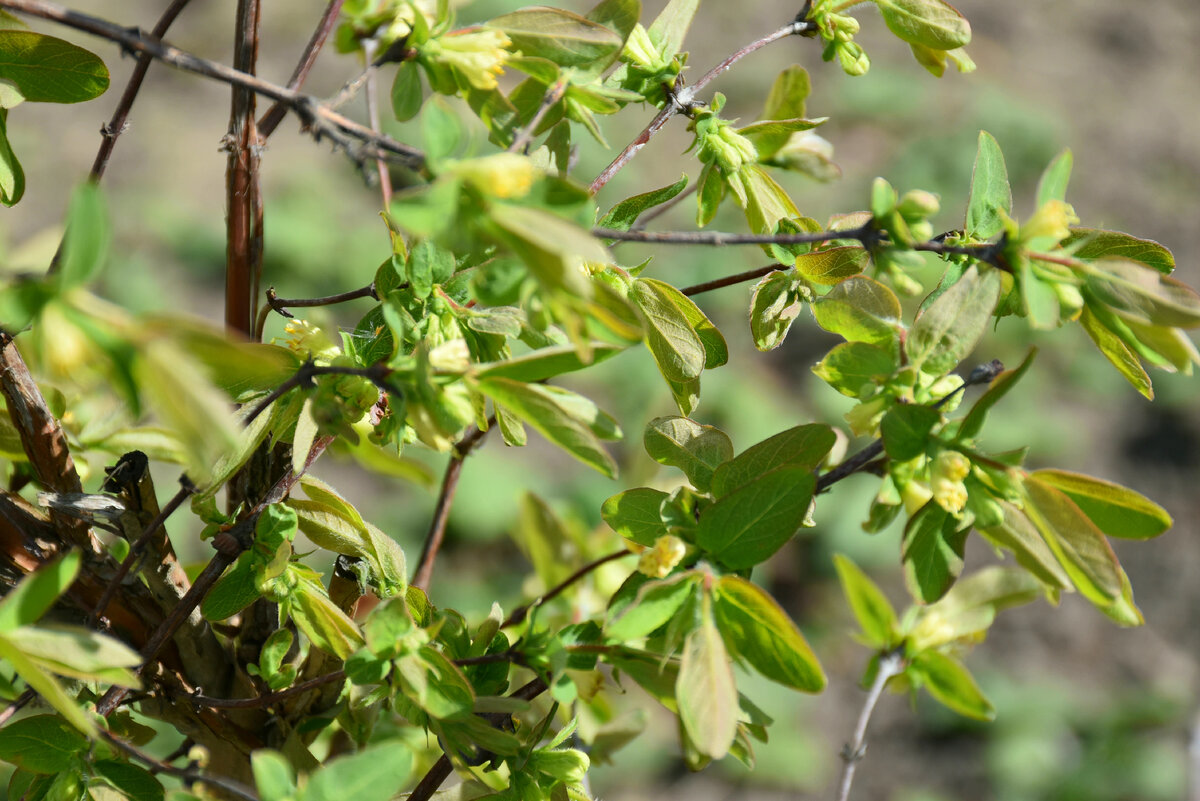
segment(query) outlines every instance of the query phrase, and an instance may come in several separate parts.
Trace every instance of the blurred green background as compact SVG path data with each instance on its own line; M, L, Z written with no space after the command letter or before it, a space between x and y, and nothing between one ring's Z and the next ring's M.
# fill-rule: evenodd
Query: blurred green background
M983 342L972 363L997 358L1014 365L1033 344L1042 350L1025 385L994 413L986 445L996 450L1030 444L1033 464L1074 469L1130 485L1167 506L1177 526L1157 542L1116 544L1148 622L1141 630L1120 630L1076 597L1004 613L968 662L998 709L994 725L967 723L926 702L888 696L879 708L853 797L900 801L1178 799L1188 794L1188 744L1200 695L1199 409L1196 379L1156 374L1157 403L1149 405L1118 377L1076 327L1035 336L1010 317ZM1181 280L1200 284L1200 93L1200 20L1192 0L1052 2L1024 5L962 0L958 6L973 23L976 74L934 79L890 36L869 4L859 14L873 69L859 79L821 62L815 42L792 38L753 55L714 84L730 98L725 115L753 119L776 72L796 62L813 75L809 115L831 117L820 133L832 143L844 177L828 186L785 175L782 179L804 214L817 218L865 207L871 178L883 174L901 191L922 187L942 196L941 228L960 226L977 134L982 127L995 134L1007 155L1019 217L1032 213L1033 182L1053 154L1070 145L1077 165L1069 196L1083 222L1158 240L1175 250ZM803 698L762 682L747 693L777 719L754 774L731 763L691 776L677 756L672 723L654 709L649 735L594 774L593 792L606 799L832 797L842 747L863 699L857 683L867 655L849 639L850 618L832 577L831 552L848 552L902 602L897 530L867 537L858 526L876 482L860 477L844 483L817 508L818 529L785 548L759 575L809 633L832 681L823 696ZM118 237L103 293L124 305L220 319L224 255L223 200L228 96L224 87L154 66L104 181ZM527 565L512 541L522 491L534 490L581 531L597 527L601 500L627 486L678 481L642 455L639 435L646 421L674 409L647 353L630 352L570 382L619 418L628 438L615 447L623 477L611 483L537 442L519 452L492 441L467 463L433 590L434 601L481 618L496 598L508 609L538 587L521 585ZM308 140L289 119L270 142L262 161L267 216L265 283L292 297L332 293L367 284L390 246L377 216L378 196L344 157ZM782 428L814 420L838 421L849 405L808 369L834 341L806 318L798 322L784 347L767 355L754 351L746 322L749 288L739 285L699 299L730 341L732 364L705 376L699 420L726 428L739 450ZM9 133L30 185L20 206L0 212L0 252L7 269L36 268L48 261L71 187L84 176L133 61L105 43L40 24L34 27L96 49L113 70L113 89L98 101L75 107L20 106L9 117ZM348 461L325 460L317 470L416 557L433 504L433 492L367 474ZM795 15L799 2L704 0L688 45L694 74ZM754 249L658 249L623 246L616 253L626 265L654 256L647 274L682 285L759 266L764 260ZM676 120L600 195L600 208L695 171L683 120ZM261 75L283 83L325 3L296 0L264 4ZM234 2L194 2L167 38L183 48L228 63ZM632 108L607 123L610 151L583 140L577 176L587 180L642 128L652 111ZM148 30L166 2L79 0L71 6ZM325 53L307 89L328 97L359 70L352 58ZM492 0L462 6L463 25L521 6L518 1ZM693 226L694 206L686 202L654 224L663 229ZM352 325L363 306L321 316L330 325ZM968 569L995 559L983 546L968 550ZM740 216L722 213L712 228L741 231ZM414 125L385 127L405 141L420 141ZM191 534L177 522L171 532L185 551ZM643 18L652 19L664 0L646 0ZM585 12L590 2L562 0L562 7ZM175 473L164 467L159 486L170 488ZM444 457L426 457L438 476Z

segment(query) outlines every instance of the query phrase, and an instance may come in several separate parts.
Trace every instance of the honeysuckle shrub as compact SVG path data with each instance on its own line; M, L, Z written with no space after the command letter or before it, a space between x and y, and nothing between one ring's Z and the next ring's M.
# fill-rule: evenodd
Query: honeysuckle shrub
M761 47L797 37L852 77L870 69L859 20L897 35L932 76L972 72L970 23L944 0L875 0L877 16L852 3L815 0L722 61L686 51L699 0L673 0L651 21L636 0L606 0L585 13L539 6L476 21L446 1L354 0L332 4L320 28L355 78L328 103L248 76L255 62L241 50L235 71L163 46L158 37L34 0L5 0L0 6L105 36L133 53L233 84L227 278L224 331L171 313L133 314L94 293L101 272L120 273L99 169L73 193L61 248L43 273L9 276L0 299L5 407L0 442L7 487L0 491L0 690L10 702L0 734L13 799L162 799L166 775L173 795L210 794L267 800L430 798L455 771L461 798L587 798L590 765L614 761L637 734L618 699L634 687L677 717L680 754L693 770L727 757L753 766L753 742L766 740L772 717L739 689L739 668L801 693L820 693L828 681L818 652L754 573L786 544L828 517L861 519L865 537L899 522L904 530L897 555L911 603L900 611L848 556L832 557L865 654L866 720L882 689L928 694L957 714L986 721L996 713L962 659L1006 608L1078 593L1120 627L1144 622L1109 539L1153 539L1172 525L1165 510L1134 490L1069 470L1027 468L1031 450L989 447L989 417L1038 365L1033 352L1011 366L988 358L989 330L1003 317L1043 332L1078 325L1135 392L1153 398L1149 369L1188 372L1200 357L1185 330L1200 326L1200 295L1172 277L1173 254L1157 242L1085 224L1069 201L1070 150L1046 164L1032 205L1015 208L1000 144L981 131L966 206L946 231L938 196L879 178L861 189L861 203L823 221L807 216L778 178L789 171L817 185L838 178L835 145L806 107L814 75L795 64L771 80L755 121L732 120L710 82ZM288 301L260 287L262 203L256 181L270 114L256 127L250 90L275 100L383 188L378 235L391 246L368 286L330 286L329 297ZM532 565L523 606L451 609L429 588L460 473L484 436L518 449L539 438L613 481L595 532L565 522L529 486L516 539ZM763 353L813 325L842 339L811 366L815 377L855 403L841 420L806 420L755 443L737 442L705 418L703 375L737 366L701 295L749 290L748 332ZM103 59L3 12L0 39L0 200L19 203L27 178L6 135L23 102L87 102L109 87ZM407 553L311 467L332 448L393 481L433 484L413 451L444 453L447 467L422 553ZM595 401L557 381L645 347L672 399L641 432L628 432ZM693 137L676 182L616 198L605 187L666 124L685 125ZM683 247L744 245L725 279L679 287L669 266ZM418 125L420 142L399 143L334 108L361 90ZM606 147L605 116L646 118L646 129L597 176L578 174L577 151ZM628 486L607 443L632 435L664 470L647 486ZM172 515L193 515L214 555L203 565L183 565L164 529ZM355 299L372 303L356 326L340 331L299 317L300 309ZM828 507L824 493L850 475L877 488L865 509ZM656 215L680 202L695 205L694 230L648 230ZM181 488L160 502L149 464L176 466ZM185 743L170 757L139 750L164 726ZM745 215L745 232L708 232L723 204ZM662 244L653 259L631 264L617 245L627 240ZM241 2L240 39L256 40L256 3ZM846 750L843 798L863 746L860 728ZM966 543L982 539L998 558L967 566ZM268 315L290 317L281 337L262 337Z

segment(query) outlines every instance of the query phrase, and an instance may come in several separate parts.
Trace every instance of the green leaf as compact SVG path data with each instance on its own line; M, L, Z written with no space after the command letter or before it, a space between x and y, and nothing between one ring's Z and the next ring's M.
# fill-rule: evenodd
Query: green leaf
M622 231L628 231L642 214L651 208L670 201L681 193L688 183L688 177L684 174L680 180L673 184L628 198L611 208L598 223L599 227Z
M609 263L611 259L602 245L587 232L564 219L541 209L497 203L489 208L490 219L503 231L503 240L528 267L533 275L544 285L553 289L562 289L581 297L589 297L590 283L579 267L580 260L603 264Z
M978 266L971 266L958 281L943 293L917 318L907 340L906 347L910 363L930 375L941 375L952 369L968 355L986 330L999 297L1001 282L999 270L989 269L981 275Z
M307 475L302 482L309 501L294 497L288 498L287 506L296 513L299 530L318 546L331 552L364 558L372 568L379 585L378 590L382 595L389 596L403 592L406 582L405 556L398 544L378 528L365 521L354 507L331 488Z
M555 586L570 573L570 566L567 560L575 545L569 538L562 522L546 502L533 493L525 492L520 499L517 524L513 532L513 538L534 569L535 574L546 588Z
M402 122L410 120L417 115L421 108L423 100L423 95L420 77L420 70L416 62L402 62L394 78L390 94L393 111L396 119Z
M1004 513L1004 519L1002 525L978 529L980 533L994 545L1011 551L1019 564L1047 586L1054 589L1065 589L1071 586L1070 578L1063 569L1029 517L1014 505L1004 501L998 501Z
M578 348L572 345L553 346L539 349L527 354L509 360L480 363L473 368L478 378L503 378L527 382L536 382L589 367L604 361L617 354L623 352L625 348L601 342L592 342L589 348L591 361L584 361L580 356Z
M826 286L833 286L850 277L861 273L869 261L871 255L865 249L855 246L846 246L819 251L802 255L796 258L795 266L800 275L815 284Z
M1106 606L1120 597L1122 588L1121 571L1115 555L1103 534L1068 496L1051 485L1029 475L1024 482L1027 499L1025 510L1077 588L1091 601L1099 606Z
M890 288L866 276L855 276L838 284L812 306L814 315L819 326L848 340L869 343L897 351L902 310L899 300Z
M750 325L756 348L761 351L769 351L782 344L791 326L802 310L802 304L796 289L796 277L794 271L777 271L769 274L756 284L753 290L750 311Z
M205 597L201 604L201 613L206 620L215 621L225 620L244 609L260 597L256 574L250 552L241 555L233 566L217 582Z
M824 460L836 442L836 435L831 427L821 424L808 424L791 428L770 437L754 445L718 467L713 476L712 489L714 496L720 498L779 467L786 466L795 466L813 470Z
M671 0L651 25L647 31L651 39L659 48L661 53L669 59L682 51L683 44L699 4L699 0Z
M1105 257L1090 264L1086 271L1087 289L1118 314L1136 321L1162 326L1188 328L1200 326L1200 294L1184 284L1160 273L1142 263L1119 258Z
M1010 391L1029 369L1037 352L1036 348L1031 350L1017 368L1004 371L994 378L985 392L981 394L959 426L958 437L964 440L974 439L981 431L991 408Z
M1012 211L1012 198L1004 158L999 146L994 137L985 131L980 131L979 140L965 222L966 233L978 239L986 240L999 233L1002 227L1001 211L1006 214Z
M450 156L457 150L464 135L463 125L457 113L443 97L435 93L421 111L420 120L427 161L436 163Z
M689 598L699 582L699 577L693 573L686 573L664 581L652 581L642 585L632 603L624 607L618 616L608 621L604 626L605 635L609 640L621 643L645 637L668 622Z
M816 481L811 470L802 466L785 465L772 471L726 495L702 511L696 536L697 545L733 571L752 567L766 560L800 529L807 515Z
M885 414L880 424L881 435L887 455L896 461L901 462L915 458L925 452L931 431L942 419L939 411L928 406L900 404L893 407Z
M60 717L53 715L37 715L15 721L0 729L0 759L23 770L40 774L53 774L68 770L74 766L78 755L89 747L86 738Z
M865 644L879 650L891 647L896 642L899 625L895 611L877 585L848 558L840 554L834 554L834 561L844 593L862 631Z
M706 426L684 417L659 417L647 424L644 436L644 446L648 454L658 463L677 467L685 473L693 486L705 493L709 490L715 469L733 457L733 444L725 433L711 426Z
M0 202L10 207L19 202L23 195L25 188L25 176L20 163L7 137L7 109L0 108Z
M454 271L454 254L439 247L429 240L423 239L412 246L406 270L409 283L413 293L419 298L427 298L431 293L434 285L447 280Z
M637 278L632 288L631 295L646 320L645 340L662 374L668 381L683 382L699 377L704 368L706 360L706 351L703 343L681 308L676 304L672 293L665 290L663 282Z
M81 559L79 551L73 551L46 564L24 578L0 600L0 632L7 632L36 622L70 586L78 575Z
M165 794L163 786L149 771L129 763L115 760L97 760L91 764L96 773L110 785L119 791L131 801L163 801Z
M1137 353L1126 344L1123 339L1106 326L1086 305L1080 314L1080 324L1105 357L1139 392L1149 400L1153 400L1154 396L1151 379L1142 365Z
M875 0L887 27L899 38L910 43L922 45L937 50L952 50L967 45L971 39L971 31L969 23L957 9L942 0Z
M687 322L703 345L705 354L704 369L714 369L728 363L728 346L722 334L690 297L685 295L672 285L654 279L640 278L638 282L652 284L659 295L668 299L682 312Z
M1087 228L1072 228L1070 236L1062 242L1062 246L1073 253L1076 258L1087 260L1094 260L1107 257L1120 258L1141 263L1164 274L1171 274L1176 267L1174 255L1168 248L1152 240L1138 238L1122 232Z
M256 786L262 801L286 801L296 795L295 777L291 765L283 755L275 751L260 749L251 753L251 766Z
M563 67L578 67L590 73L601 71L617 56L623 43L621 35L604 25L567 11L545 7L524 9L497 17L488 22L488 26L503 31L512 41L514 50L520 51L524 56L548 59Z
M660 507L667 497L667 493L654 489L642 487L631 489L608 498L602 506L601 513L604 520L611 528L623 537L646 547L652 547L657 538L668 532L660 514Z
M689 634L685 642L676 685L676 695L681 723L692 743L701 754L714 759L723 757L732 745L737 732L738 696L732 668L720 634L712 619L711 610L707 610L700 625Z
M901 551L906 581L910 594L921 603L932 603L946 594L962 571L964 549L969 527L961 528L958 520L932 500L915 513L906 526Z
M641 0L603 0L589 11L585 18L611 28L625 41L638 23L641 13Z
M89 736L94 735L95 725L91 717L86 714L56 679L44 671L23 653L17 645L9 640L6 635L0 634L0 660L7 661L15 672L57 712L79 731ZM9 728L3 728L0 732L5 732Z
M962 663L953 657L931 650L925 650L915 656L906 672L916 677L935 700L961 715L979 720L989 721L995 718L995 710L979 689L973 678Z
M309 776L308 782L300 796L300 801L342 801L349 798L358 801L388 801L407 785L413 766L413 751L409 743L399 740L392 740L375 745L354 754L340 757L328 762Z
M832 348L823 360L811 368L815 374L839 392L850 397L860 398L865 394L872 394L876 385L893 374L900 366L894 353L881 347L863 342L844 342Z
M1077 473L1059 470L1041 470L1030 474L1035 478L1059 490L1070 498L1091 521L1107 536L1131 539L1147 539L1155 537L1167 530L1174 523L1167 511L1139 493L1117 484Z
M820 692L826 684L826 678L815 655L795 624L773 598L756 585L736 576L723 576L715 586L713 600L717 625L728 648L734 655L743 659L763 676L786 686L806 692Z
M111 234L103 199L98 186L91 182L86 182L75 189L72 195L67 218L67 227L62 247L61 276L61 286L65 289L85 284L95 277L106 258Z
M135 674L127 669L141 665L142 659L137 652L114 638L78 627L56 625L52 626L25 626L6 632L5 637L21 650L23 654L40 667L54 674L86 681L96 681L136 689L142 686Z
M314 646L334 656L343 661L364 645L362 634L352 619L330 599L326 590L315 578L305 577L292 588L287 605L289 616ZM294 566L289 566L289 572L297 572Z
M32 102L72 103L90 100L104 93L109 86L109 73L102 60L92 53L63 40L29 31L8 29L0 31L0 80L11 82L26 100Z
M803 119L806 115L806 101L811 91L811 84L808 72L798 65L791 65L782 71L776 78L768 94L760 120L778 120ZM760 161L768 161L789 142L791 133L781 133L761 134L754 138L754 142Z
M1038 184L1036 198L1036 204L1038 208L1053 200L1065 202L1068 185L1073 165L1073 156L1070 149L1065 149L1052 160L1043 173Z
M611 456L603 449L590 427L590 421L578 418L578 412L566 404L564 395L555 393L541 385L524 383L505 378L488 378L479 380L477 389L495 402L504 406L517 417L540 432L544 436L579 460L611 478L616 477L617 467Z

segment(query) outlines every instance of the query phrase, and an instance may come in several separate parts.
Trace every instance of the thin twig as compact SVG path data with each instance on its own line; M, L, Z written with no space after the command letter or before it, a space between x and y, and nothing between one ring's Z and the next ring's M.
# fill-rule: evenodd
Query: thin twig
M26 689L7 707L0 714L0 726L5 725L13 716L37 697L37 692L32 689Z
M238 699L223 699L196 694L184 696L180 699L197 706L215 708L246 709L268 707L276 703L325 685L345 680L346 676L344 670L339 670L300 683L292 687L255 697Z
M190 495L196 492L196 486L183 474L180 478L181 488L167 503L132 544L128 554L108 583L100 599L88 617L87 626L92 628L98 619L102 616L128 574L155 533L162 527L173 512L177 510Z
M365 91L366 105L369 125L372 131L380 132L381 128L378 98L376 94L377 88L377 71L371 70L367 75ZM383 209L389 209L392 195L391 179L386 160L377 157L376 164ZM365 47L365 56L370 62L374 51L374 41Z
M328 37L336 26L344 0L330 0L288 82L287 88L297 90L303 85ZM269 138L286 115L287 105L278 101L258 120L259 135L264 139Z
M525 148L536 134L536 129L550 109L561 100L570 84L564 79L560 79L548 89L533 117L527 125L520 129L507 149L510 153L525 152Z
M156 759L137 748L126 743L107 731L99 728L98 735L113 747L150 768L153 773L162 773L179 778L187 785L198 783L206 784L245 801L259 801L258 796L249 788L239 782L202 772L194 767L180 768Z
M685 287L679 290L683 295L691 296L750 281L760 278L774 272L788 269L786 266L776 263L737 274Z
M456 446L447 465L433 517L425 539L420 559L411 584L427 592L432 579L433 568L443 541L450 512L465 459L486 437L488 431L472 426ZM494 417L489 419L489 427L495 423Z
M603 556L581 567L554 587L536 599L514 610L501 624L501 628L517 625L523 621L531 610L544 604L555 598L575 583L600 567L612 561L633 554L629 549L623 549Z
M314 377L325 375L346 375L367 378L378 388L387 393L397 392L395 388L388 385L386 379L393 371L382 363L362 368L333 365L319 366L311 361L306 362L289 378L256 405L245 420L244 425L248 426L278 399L299 387L310 388Z
M156 38L93 16L74 11L46 0L0 0L0 6L29 14L93 34L121 45L128 51L147 54L173 67L244 88L284 104L297 115L318 139L324 135L348 151L355 140L362 145L361 152L350 154L358 159L381 156L400 163L415 166L424 163L424 153L370 129L320 105L315 98L183 51Z
M902 652L894 651L880 656L875 678L862 708L851 740L841 752L844 764L837 797L837 801L847 801L857 764L863 758L866 748L865 742L866 732L873 712L889 680L903 671L904 661Z
M102 141L93 163L89 177L92 182L99 183L105 172L117 139L126 130L128 117L153 59L151 55L142 53L139 57L111 119L101 127ZM152 31L154 37L161 39L190 0L174 0L169 7L165 10Z
M665 232L633 230L623 231L604 228L594 228L591 233L595 238L669 245L694 245L717 246L727 245L806 244L822 243L839 239L858 240L868 246L878 243L880 233L870 222L857 228L806 233L749 234L706 231L669 231Z
M280 298L276 295L274 287L269 287L266 293L267 305L260 310L256 322L254 336L255 341L260 341L264 330L266 317L272 310L284 317L289 318L295 317L286 310L290 307L295 308L318 307L336 304L366 297L377 299L373 282L363 287L334 295L310 298Z
M795 34L805 33L813 24L798 18L785 26L739 49L703 75L694 85L666 91L666 103L641 133L594 179L589 188L592 195L599 192L650 140L676 114L688 111L695 103L696 93L742 58L771 43Z

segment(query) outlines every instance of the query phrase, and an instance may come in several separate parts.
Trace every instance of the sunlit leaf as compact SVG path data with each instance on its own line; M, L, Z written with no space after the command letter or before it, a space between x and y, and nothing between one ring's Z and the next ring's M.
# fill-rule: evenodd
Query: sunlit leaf
M1173 522L1166 510L1139 493L1123 486L1081 474L1059 470L1041 470L1030 474L1035 478L1058 489L1070 498L1091 521L1107 536L1132 539L1147 539L1157 536L1170 528Z
M0 729L0 759L23 770L40 774L53 774L70 769L74 764L78 754L88 748L88 740L57 715L37 715L15 721Z
M988 239L1001 231L1002 223L1000 212L1009 213L1012 208L1012 198L1003 155L995 138L985 131L980 131L978 149L973 171L971 189L967 210L965 228L967 233L979 239Z
M961 278L923 311L909 333L906 345L910 363L931 375L940 375L949 371L970 354L987 328L999 297L1001 282L999 271L991 268L980 274L978 266L971 266Z
M843 590L859 625L862 630L865 643L873 648L882 649L892 646L895 642L899 625L894 609L877 585L848 558L840 554L834 554L834 561Z
M713 494L719 498L741 487L778 467L789 465L803 467L813 471L825 458L836 442L836 436L829 426L821 424L809 424L790 428L754 445L718 467L713 476L712 485Z
M908 670L921 680L921 684L935 700L962 715L979 720L992 720L995 716L994 708L978 687L973 678L962 663L950 656L933 650L926 650L915 656Z
M5 632L37 622L49 609L59 596L65 592L75 580L81 564L81 554L77 551L72 551L63 556L47 563L23 579L0 599L0 632Z
M737 690L731 665L718 629L712 620L710 612L696 629L689 634L685 642L676 688L676 697L682 724L692 742L701 754L718 760L727 753L735 737L738 712Z
M0 30L0 80L11 82L26 100L32 102L75 103L92 99L104 93L109 86L109 73L102 60L93 53L61 39L25 30Z
M605 501L600 512L604 521L620 535L638 544L651 547L656 539L667 532L659 511L663 501L668 497L666 492L644 487L631 489L613 496Z
M707 491L711 485L714 471L723 463L733 457L733 444L725 433L711 426L704 426L684 417L662 417L652 420L647 426L644 436L644 445L648 454L659 463L680 468L698 490Z
M812 650L794 623L772 597L756 585L736 576L724 576L717 582L713 596L713 606L718 627L730 651L766 677L791 688L807 692L819 692L826 685L826 678Z
M726 495L702 512L696 537L697 545L730 569L739 570L757 565L771 556L801 528L807 514L816 481L811 470L798 466L786 465L772 471Z

